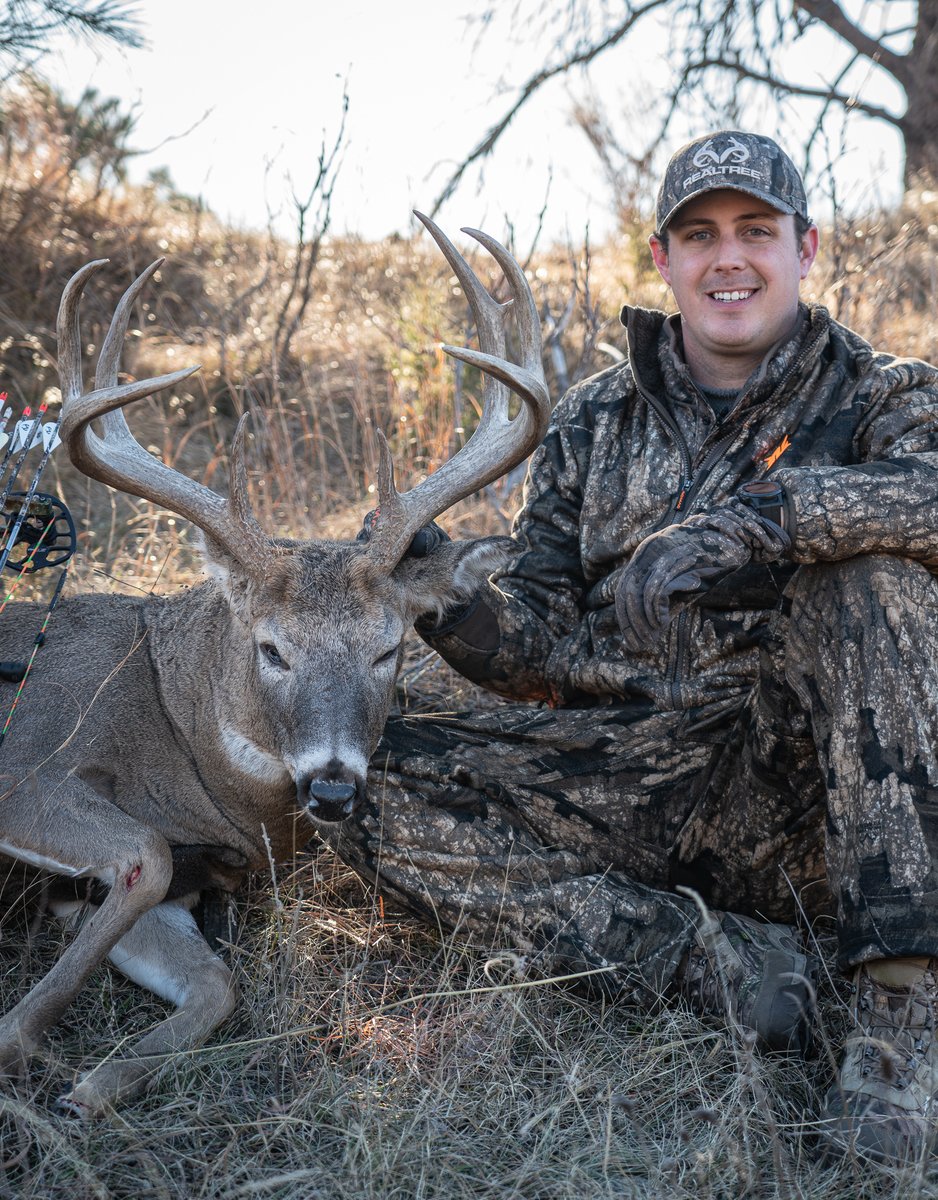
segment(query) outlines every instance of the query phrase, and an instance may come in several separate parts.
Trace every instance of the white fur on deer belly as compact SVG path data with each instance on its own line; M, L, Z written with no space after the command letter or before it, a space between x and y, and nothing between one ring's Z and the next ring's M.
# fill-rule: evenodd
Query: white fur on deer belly
M53 873L75 878L92 876L108 884L113 884L115 873L114 867L103 868L99 865L77 866L61 862L49 856L24 848L18 847L4 841L0 841L0 853Z
M289 779L290 773L282 761L256 745L248 738L233 728L226 726L221 729L222 744L227 757L236 769L262 782L281 783Z

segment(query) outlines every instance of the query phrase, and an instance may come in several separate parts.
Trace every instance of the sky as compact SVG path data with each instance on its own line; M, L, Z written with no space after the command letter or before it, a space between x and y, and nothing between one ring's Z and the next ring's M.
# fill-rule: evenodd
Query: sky
M510 40L507 22L484 33L465 19L472 0L327 0L143 0L138 9L149 46L142 51L67 43L42 65L47 75L73 99L88 85L136 106L139 118L132 144L151 150L134 161L130 177L141 181L153 167L166 166L180 191L201 196L220 216L240 225L263 227L271 214L280 233L292 232L291 180L300 194L310 187L323 137L331 145L340 127L343 93L348 95L345 147L333 203L333 231L375 238L412 229L411 208L431 206L456 162L469 151L511 100L503 81L522 81L542 64L535 34ZM522 244L533 235L544 204L546 238L579 241L587 227L595 240L613 231L610 198L591 149L571 121L572 96L585 91L580 79L553 82L519 115L487 165L481 185L474 173L440 215L444 226L477 225L501 234L510 219ZM663 77L662 40L649 35L628 57L614 52L594 65L592 76L612 115L627 110L629 89L653 89ZM849 188L894 189L899 174L897 142L868 125L865 135L849 147L844 163ZM647 139L648 129L637 128L635 139Z

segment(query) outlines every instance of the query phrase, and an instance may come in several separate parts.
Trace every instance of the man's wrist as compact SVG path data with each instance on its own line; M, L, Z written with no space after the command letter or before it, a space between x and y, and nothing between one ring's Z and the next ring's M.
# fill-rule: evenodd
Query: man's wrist
M481 655L490 655L498 649L500 642L500 630L497 617L486 602L484 593L480 592L464 603L453 604L437 619L424 617L415 621L415 631L425 640L439 649L443 646L454 646L458 642L465 651ZM450 653L444 653L444 657L451 658Z
M448 633L472 616L479 603L479 597L475 596L467 601L460 601L450 605L438 616L434 614L430 614L419 617L414 624L415 630L423 637L435 637Z

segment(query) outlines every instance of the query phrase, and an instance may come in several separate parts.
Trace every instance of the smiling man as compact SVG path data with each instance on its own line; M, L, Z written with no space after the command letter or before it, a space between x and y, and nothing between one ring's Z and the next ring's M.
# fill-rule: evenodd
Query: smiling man
M367 805L331 839L347 858L432 921L509 943L546 969L573 972L644 1005L671 998L750 1030L763 1049L800 1050L807 1042L815 961L789 922L824 915L835 919L839 966L855 980L855 1022L821 1124L830 1142L896 1161L931 1153L938 1130L938 869L938 369L881 353L798 295L819 246L799 172L772 139L721 130L676 152L660 187L652 255L678 306L675 315L625 308L629 359L576 386L560 403L531 471L515 534L520 554L465 609L422 624L421 634L463 674L517 703L475 716L406 718L390 722ZM428 530L412 551L429 554L442 531Z

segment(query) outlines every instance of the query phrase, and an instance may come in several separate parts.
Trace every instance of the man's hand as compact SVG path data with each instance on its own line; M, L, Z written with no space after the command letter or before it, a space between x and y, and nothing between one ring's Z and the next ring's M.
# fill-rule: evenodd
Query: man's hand
M404 557L425 558L440 545L451 540L448 534L435 521L428 525L423 527L417 531ZM378 509L368 511L364 518L362 527L355 540L366 542L370 539Z
M732 500L708 513L696 515L649 536L637 547L616 588L616 612L626 646L631 650L646 648L658 639L671 621L676 603L685 604L708 587L750 562L770 562L781 558L791 545L791 539L778 525L761 517L745 504Z

